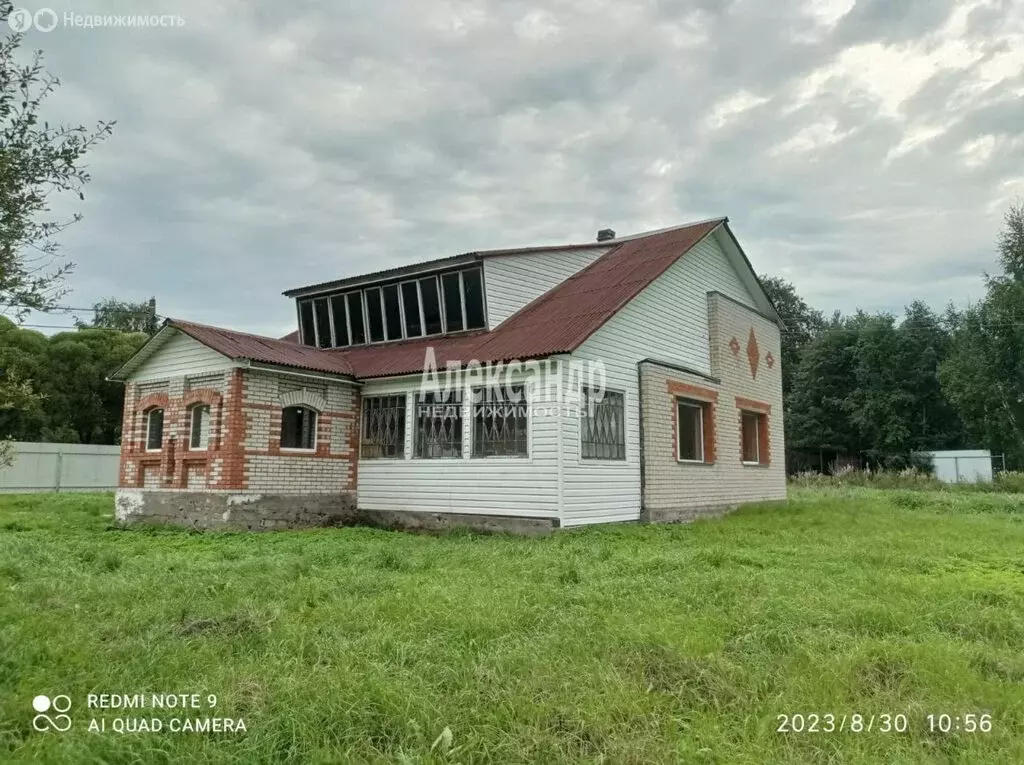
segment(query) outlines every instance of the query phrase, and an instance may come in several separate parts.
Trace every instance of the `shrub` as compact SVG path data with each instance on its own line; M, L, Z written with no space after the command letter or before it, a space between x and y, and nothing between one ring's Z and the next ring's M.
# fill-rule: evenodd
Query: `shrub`
M861 470L848 465L837 465L831 475L809 471L796 474L789 479L791 484L805 488L855 486L882 489L890 489L975 492L1024 493L1024 472L1006 471L997 474L991 482L949 484L941 482L932 475L910 467L899 470Z

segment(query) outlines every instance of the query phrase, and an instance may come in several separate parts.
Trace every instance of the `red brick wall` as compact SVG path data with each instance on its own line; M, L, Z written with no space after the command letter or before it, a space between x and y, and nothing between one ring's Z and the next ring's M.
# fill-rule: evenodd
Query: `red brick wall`
M354 387L343 382L317 381L273 373L236 369L226 372L219 387L190 388L188 378L179 378L159 383L126 383L121 460L120 486L124 488L149 488L203 490L246 490L286 493L327 493L355 489L358 448L358 393ZM296 396L325 404L318 407L317 442L314 452L296 452L280 449L282 399ZM191 407L200 403L210 406L210 438L206 450L190 450ZM146 414L155 406L164 409L163 447L158 451L146 451Z

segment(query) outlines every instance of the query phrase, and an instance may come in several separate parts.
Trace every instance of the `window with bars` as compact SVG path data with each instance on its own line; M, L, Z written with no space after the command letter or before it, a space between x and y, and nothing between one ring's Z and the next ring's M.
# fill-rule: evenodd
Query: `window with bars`
M416 429L415 434L414 457L424 459L462 458L463 398L461 389L438 393L417 394L415 414Z
M292 406L283 408L281 425L280 446L284 449L315 450L316 434L317 412L310 408L302 406Z
M497 456L528 457L528 430L529 414L524 385L511 385L473 389L473 431L472 456L476 458Z
M585 387L582 392L580 429L581 437L581 458L586 459L625 460L624 393L612 391L597 391Z
M302 343L323 348L348 346L405 339L484 328L486 320L483 274L479 266L402 281L378 284L355 290L298 300L300 334Z
M384 396L364 397L362 401L362 419L360 459L386 459L405 458L406 395Z

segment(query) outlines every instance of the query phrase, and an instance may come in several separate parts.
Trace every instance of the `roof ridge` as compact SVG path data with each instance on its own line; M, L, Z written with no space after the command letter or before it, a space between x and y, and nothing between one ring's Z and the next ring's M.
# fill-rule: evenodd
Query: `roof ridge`
M266 340L294 345L300 348L315 350L330 350L304 345L295 341L278 338L237 330L186 320L167 317L165 320L165 325L176 326L180 327L181 325L192 326L215 331L244 336L260 340Z

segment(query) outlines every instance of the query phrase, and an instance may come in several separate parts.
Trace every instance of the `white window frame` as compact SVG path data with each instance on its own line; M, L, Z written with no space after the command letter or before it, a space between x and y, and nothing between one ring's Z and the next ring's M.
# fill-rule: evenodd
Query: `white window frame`
M466 463L470 458L468 449L472 434L471 428L467 432L467 424L473 412L469 403L469 388L465 385L460 388L452 388L460 397L460 403L458 408L460 413L460 446L458 456L433 457L417 455L420 423L417 409L420 405L420 396L427 396L422 392L413 392L408 395L412 402L411 444L410 459L432 464L455 463ZM445 406L436 403L435 406Z
M408 459L407 446L409 435L408 431L410 418L409 400L414 397L415 393L398 392L400 393L379 393L367 396L361 397L359 426L360 428L359 459L374 462L389 461L394 462ZM403 400L403 408L404 413L402 442L395 456L376 456L372 457L363 455L364 440L363 435L363 422L367 399L386 398L391 398L400 396Z
M282 407L282 417L280 431L278 440L280 451L285 452L314 454L317 449L321 413L308 405L300 403L285 407ZM314 417L314 422L312 444L312 448L300 447L286 447L280 444L284 429L283 419L285 410L301 408L313 413Z
M163 434L165 413L165 409L161 407L154 407L146 411L146 430L145 451L150 452L157 452L162 451L163 445ZM152 416L157 412L161 412L161 429L160 446L153 448L150 447L150 434L152 423Z
M600 463L615 464L622 464L628 461L628 430L627 426L629 407L629 397L624 389L605 388L603 392L622 396L622 434L623 456L619 458L597 457L587 457L583 455L583 432L582 421L579 425L579 459L581 463L590 464ZM597 389L587 385L581 385L578 391L578 399L581 409L580 415L582 420L582 409L586 404L588 390L592 391Z
M477 392L483 393L488 390L487 386L475 386L468 389L469 410L468 417L469 454L468 458L472 460L493 461L507 460L517 462L532 461L533 454L532 443L533 430L532 401L530 393L531 386L525 381L517 382L502 385L503 388L522 387L522 393L521 403L526 409L526 453L509 455L475 455L476 441L476 413L474 408L475 396ZM463 438L465 442L467 429L464 425ZM465 408L462 415L466 418Z
M741 461L743 465L750 466L757 466L761 465L760 444L760 430L763 413L752 410L741 409L741 439L743 435L743 424L748 416L752 416L755 423L754 439L755 457L755 461L743 460L742 447L741 445ZM745 441L741 440L741 444L745 445Z
M675 398L675 404L677 408L676 415L676 428L677 434L676 453L678 462L688 464L706 464L705 443L705 425L704 421L705 403L695 399ZM700 447L699 459L682 458L682 424L678 411L681 406L697 409L699 416L699 436L698 443Z
M190 407L189 430L189 451L207 451L212 433L212 408L209 404L201 403L196 403ZM196 435L195 427L196 423L195 420L197 413L205 409L208 413L208 426L206 443L200 446L195 445L193 442ZM200 423L199 435L202 433L202 428Z

